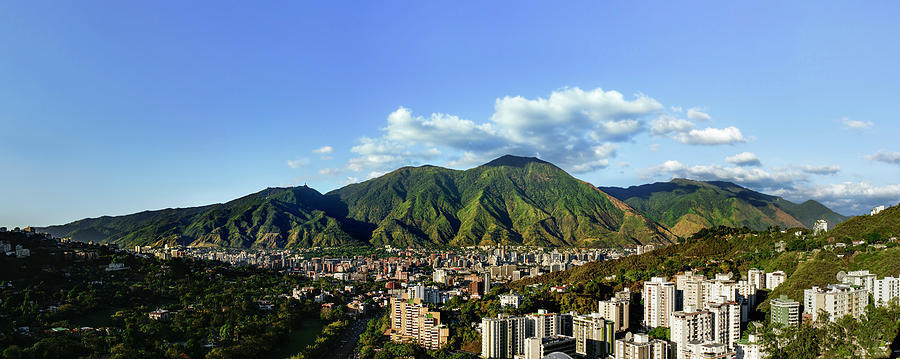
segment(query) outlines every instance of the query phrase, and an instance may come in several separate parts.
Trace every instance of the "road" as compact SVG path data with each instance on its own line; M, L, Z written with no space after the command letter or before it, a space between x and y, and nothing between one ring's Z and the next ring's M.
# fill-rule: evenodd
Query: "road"
M365 332L370 317L361 317L361 318L354 320L342 333L334 352L334 358L343 358L354 359L358 357L358 353L356 352L356 348L361 335Z

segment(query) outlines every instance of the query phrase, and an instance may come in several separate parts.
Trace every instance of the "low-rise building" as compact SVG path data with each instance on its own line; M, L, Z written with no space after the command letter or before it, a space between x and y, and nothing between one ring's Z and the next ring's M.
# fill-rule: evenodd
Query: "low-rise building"
M670 355L670 343L666 341L658 339L650 339L648 335L640 333L631 335L625 334L625 338L616 340L615 349L615 359L668 359Z
M524 359L541 359L551 353L563 353L570 356L576 355L575 348L575 339L568 336L553 336L541 338L534 337L525 339L525 350Z
M523 299L521 295L516 294L504 294L499 296L500 302L501 307L512 307L518 309Z

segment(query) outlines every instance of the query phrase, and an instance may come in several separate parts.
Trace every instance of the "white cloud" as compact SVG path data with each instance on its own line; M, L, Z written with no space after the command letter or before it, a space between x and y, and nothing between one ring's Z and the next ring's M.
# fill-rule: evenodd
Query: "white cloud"
M661 146L660 144L652 144L649 146L649 150L653 152L657 151Z
M668 115L662 115L651 123L650 134L655 136L668 135L674 133L682 133L694 129L694 123L683 119L679 119Z
M749 152L743 152L726 158L726 162L734 164L740 166L761 166L761 162L757 155L753 153Z
M525 156L536 156L574 172L585 172L608 166L610 158L616 155L616 142L630 141L645 128L643 119L662 110L662 105L647 96L639 94L628 100L619 92L599 89L585 91L578 88L566 88L552 93L548 98L527 99L522 97L505 97L496 100L494 111L488 122L478 123L451 115L436 113L426 117L413 114L411 110L401 107L388 116L388 124L381 138L364 138L350 150L360 156L350 159L348 169L355 171L367 170L384 171L398 166L432 158L444 158L448 165L457 166L478 164L507 153Z
M318 174L323 175L327 175L331 176L338 175L344 172L342 169L336 168L323 168L318 170Z
M842 119L843 124L849 129L864 129L869 128L874 126L874 123L871 121L866 121L852 120L846 117Z
M640 93L628 99L617 91L585 90L576 87L560 89L551 93L549 97L529 99L519 96L498 98L494 105L494 112L487 121L478 122L443 113L418 115L406 107L400 107L389 115L381 137L364 138L350 150L359 156L350 159L346 169L356 172L392 170L398 166L422 163L427 160L440 159L443 165L458 167L480 164L504 154L539 157L572 172L588 172L609 166L611 159L617 155L618 143L634 141L637 135L648 130L655 136L666 136L683 143L710 145L742 142L746 140L737 128L695 130L694 122L665 114L668 109L655 100Z
M794 201L803 201L807 199L813 199L821 202L830 208L840 213L848 215L863 213L879 205L896 205L900 200L900 184L892 184L879 186L865 181L861 182L846 182L842 183L807 186L779 191L776 194Z
M900 165L900 152L887 152L882 150L874 154L868 155L866 157L867 159L895 165Z
M838 173L840 170L840 166L836 165L824 165L820 166L808 165L802 165L800 166L793 166L796 168L806 173L820 175L830 175Z
M687 110L687 117L690 119L698 121L711 121L712 119L710 115L702 111L699 108L695 107Z
M297 159L293 160L289 160L288 159L287 164L290 168L294 168L294 169L302 167L310 163L308 158L299 158Z
M700 145L719 145L746 142L746 140L738 128L731 126L723 129L711 128L700 130L695 129L688 132L679 134L677 138L681 142L685 144Z
M760 168L734 167L727 167L719 165L699 165L689 166L674 160L670 160L644 171L644 179L650 179L662 176L676 177L707 181L725 181L732 182L757 189L776 189L793 187L797 182L804 182L808 179L803 173L793 172L781 169L768 171Z
M320 154L330 154L334 152L334 150L332 146L324 146L322 147L321 147L312 151L312 152Z

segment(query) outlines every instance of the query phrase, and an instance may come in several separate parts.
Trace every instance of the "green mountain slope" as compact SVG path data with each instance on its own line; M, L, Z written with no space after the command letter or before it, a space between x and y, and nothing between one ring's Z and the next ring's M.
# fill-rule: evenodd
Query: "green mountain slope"
M827 236L840 240L857 240L862 239L872 242L880 242L893 237L900 237L900 206L892 206L873 216L863 215L853 217L841 223L828 232Z
M732 183L715 181L707 182L682 179L675 179L669 182L661 182L625 188L611 187L600 187L604 191L621 200L655 220L667 226L678 236L689 236L700 229L723 225L733 227L747 226L752 229L761 230L771 226L779 226L785 228L799 227L810 228L817 219L824 219L832 225L845 221L845 217L812 200L800 204L796 204L779 197L768 195L750 190Z
M174 244L250 248L298 247L320 245L360 244L356 237L365 232L365 225L343 219L347 209L337 202L307 186L290 188L270 188L226 203L200 207L141 212L133 215L87 219L60 226L53 226L41 229L59 237L70 237L75 240L114 243L125 246L142 245Z
M374 244L414 245L427 244L464 246L501 243L547 246L598 246L631 245L638 243L669 243L673 237L668 230L587 183L578 180L552 164L533 158L505 156L478 167L463 171L430 166L402 168L378 178L332 191L328 195L338 196L348 207L349 216L356 220L377 225L370 241Z
M463 171L430 166L402 168L378 178L347 186L324 195L308 187L272 188L225 203L201 207L143 212L125 216L93 218L41 229L59 237L70 237L76 240L117 243L123 246L175 243L187 245L247 248L272 248L371 244L403 246L459 246L500 243L545 246L625 246L637 244L669 244L676 237L667 229L593 186L576 179L552 164L533 158L505 156L484 165Z

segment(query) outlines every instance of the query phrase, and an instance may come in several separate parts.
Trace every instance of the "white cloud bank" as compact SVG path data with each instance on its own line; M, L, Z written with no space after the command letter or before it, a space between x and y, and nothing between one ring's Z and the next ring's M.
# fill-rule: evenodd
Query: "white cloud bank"
M366 137L350 150L358 156L349 160L347 169L355 172L368 171L382 172L402 166L440 159L448 166L461 167L479 164L504 154L539 157L574 173L588 172L607 167L619 148L618 143L634 141L635 136L647 130L649 118L656 118L648 127L652 136L667 136L678 142L693 145L713 145L732 144L747 141L737 127L695 129L694 122L668 115L665 107L654 99L642 94L627 98L617 91L597 89L585 90L576 87L553 91L548 98L529 99L519 96L498 98L495 102L493 115L485 122L478 122L443 113L433 113L427 116L417 115L407 108L401 107L389 115L381 136L376 138ZM688 117L704 120L710 116L696 109L690 109Z
M761 162L759 158L756 154L749 152L743 152L732 156L726 157L726 162L734 164L738 166L761 166Z
M900 152L887 152L882 150L874 154L868 155L866 157L867 159L884 163L896 165L900 165Z

